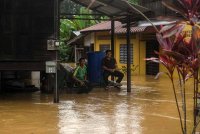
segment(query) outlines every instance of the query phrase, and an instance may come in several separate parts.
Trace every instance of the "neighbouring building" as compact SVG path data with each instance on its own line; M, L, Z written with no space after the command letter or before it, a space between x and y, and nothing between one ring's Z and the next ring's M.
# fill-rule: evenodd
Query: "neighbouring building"
M145 21L140 21L142 22L138 22L138 26L132 26L131 29L131 59L132 67L137 69L132 73L135 75L155 75L159 72L161 72L165 71L164 67L163 66L156 63L151 62L144 60L147 58L153 57L157 57L157 56L154 51L159 51L159 45L156 38L156 33L154 29L149 23ZM91 47L96 51L104 51L111 48L111 34L110 30L111 30L110 26L111 22L110 21L106 21L84 29L83 29L79 31L83 34L87 34L88 35L84 38L85 42L84 41L84 46ZM126 33L126 29L121 22L116 21L115 24L115 38L114 57L116 58L119 68L121 68L126 65L127 59L126 61L127 56ZM161 25L165 25L173 23L174 21L168 22L170 21L153 21L153 22L159 30ZM187 34L187 36L191 36L191 27L188 27L184 30Z
M55 26L55 10L57 9L55 4L55 0L1 0L0 3L0 80L1 86L5 86L8 83L14 83L23 81L23 83L31 85L40 86L40 80L41 74L45 74L45 62L55 60L56 55L56 51L49 51L47 47L47 40L51 39L55 39L55 33L57 32Z

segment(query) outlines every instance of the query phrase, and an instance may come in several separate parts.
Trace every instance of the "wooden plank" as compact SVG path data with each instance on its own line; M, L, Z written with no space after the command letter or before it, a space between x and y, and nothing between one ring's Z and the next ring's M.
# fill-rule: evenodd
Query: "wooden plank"
M45 62L24 62L15 61L11 62L0 62L0 71L4 71L6 70L13 71L17 70L32 71L44 71L45 69Z
M30 0L22 0L18 1L8 0L1 0L0 5L0 21L0 36L0 63L2 68L4 71L7 67L4 66L4 61L11 62L15 65L15 62L19 61L24 59L29 62L38 61L43 61L54 60L56 56L54 51L47 51L47 39L54 39L54 0L38 0L34 1ZM21 62L15 67L21 66L20 70L33 68L35 67L27 67L26 62L24 69ZM13 70L12 66L10 70Z

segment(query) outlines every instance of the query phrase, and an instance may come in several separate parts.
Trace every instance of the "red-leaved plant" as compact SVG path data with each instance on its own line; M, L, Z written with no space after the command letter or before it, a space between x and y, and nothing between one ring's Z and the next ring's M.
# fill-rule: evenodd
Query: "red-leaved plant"
M183 16L175 24L169 25L162 27L160 31L156 28L150 20L144 14L129 3L125 0L121 0L129 4L129 6L142 15L145 19L149 21L155 29L158 42L159 42L161 50L160 52L155 52L159 55L159 59L154 57L146 59L154 62L161 63L167 70L166 74L168 75L172 83L173 91L179 116L181 128L183 134L187 134L187 123L186 121L187 117L185 89L185 84L188 79L193 78L194 80L194 108L193 106L194 114L194 124L193 128L192 133L195 133L196 128L200 121L197 121L196 115L197 111L197 101L198 85L199 81L198 76L198 72L200 64L200 25L199 27L200 19L200 0L162 0L163 5L174 11L178 13ZM180 109L177 96L177 90L175 86L174 79L174 74L175 70L177 70L179 77L180 89L181 93L182 105L182 110ZM191 26L191 34L189 37L183 31L186 26Z
M200 16L199 12L200 6L200 0L176 0L176 3L168 0L163 0L162 3L167 7L181 14L183 18L175 24L162 27L157 35L157 39L159 43L161 48L161 52L156 52L159 56L159 58L150 58L146 60L156 61L160 63L165 66L168 72L166 72L170 79L172 83L174 96L175 96L176 104L178 111L182 133L185 134L187 133L187 121L186 123L187 117L186 106L185 85L186 81L190 78L194 78L194 125L192 133L195 133L197 124L198 126L199 120L197 123L196 116L197 104L198 82L198 72L200 64L199 52L200 48L200 28L198 23ZM183 117L182 116L178 101L177 96L176 88L174 82L174 72L176 69L179 75L180 88L181 92ZM191 36L186 35L183 31L187 25L191 26Z

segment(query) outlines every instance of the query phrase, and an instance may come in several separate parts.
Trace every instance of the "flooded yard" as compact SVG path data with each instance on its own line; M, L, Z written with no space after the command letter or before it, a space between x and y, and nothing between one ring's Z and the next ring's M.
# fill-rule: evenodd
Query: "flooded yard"
M112 88L109 92L102 89L96 89L88 94L62 94L60 97L60 104L53 104L52 101L53 100L52 95L40 94L39 92L26 94L22 93L12 94L5 94L0 96L0 134L181 134L178 115L170 82L167 78L162 78L158 80L154 80L153 77L143 77L135 76L133 79L132 92L127 94L125 86L121 91ZM192 89L188 89L187 92L188 112L191 116L188 117L187 122L191 126L193 122L192 111L193 103L192 99L193 96ZM187 85L188 88L191 87L192 82Z

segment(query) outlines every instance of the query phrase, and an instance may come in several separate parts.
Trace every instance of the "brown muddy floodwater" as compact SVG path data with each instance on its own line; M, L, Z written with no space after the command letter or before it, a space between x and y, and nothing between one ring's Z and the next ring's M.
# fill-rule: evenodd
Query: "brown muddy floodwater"
M127 93L125 87L120 91L113 89L109 91L104 91L104 89L96 89L88 94L83 94L79 95L75 94L62 94L60 97L60 104L52 104L52 95L40 94L39 92L33 93L21 93L5 94L0 96L0 134L179 134L181 133L178 116L170 82L166 77L158 80L154 80L153 77L141 77L135 76L133 79L132 93ZM192 89L188 89L187 95L188 109L188 114L192 115L187 120L189 126L193 123L192 112ZM191 88L191 82L187 86Z

